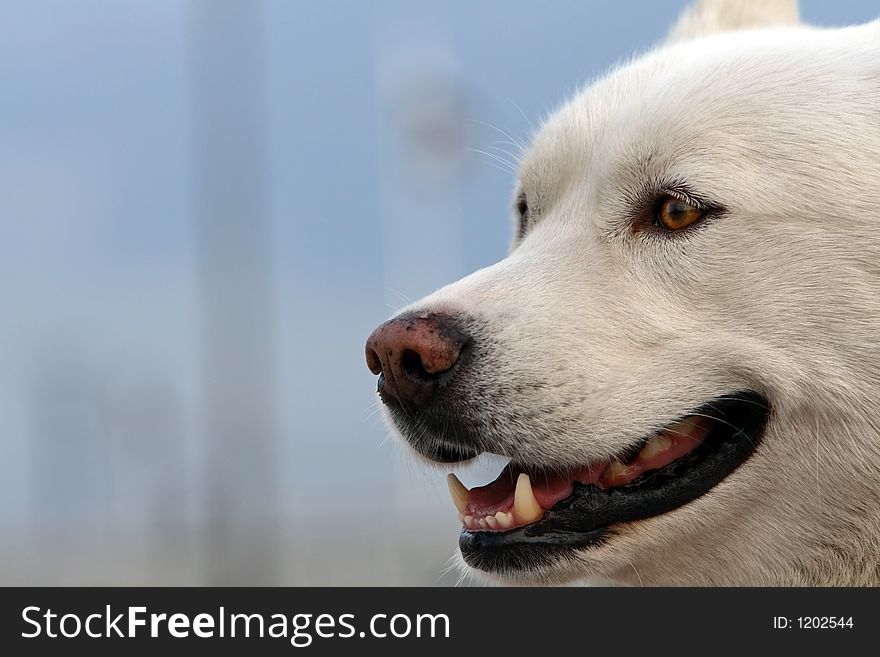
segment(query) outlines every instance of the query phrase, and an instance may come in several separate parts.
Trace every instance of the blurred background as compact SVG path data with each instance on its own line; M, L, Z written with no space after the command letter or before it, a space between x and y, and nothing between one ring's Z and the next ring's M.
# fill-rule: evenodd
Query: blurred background
M362 348L369 331L409 301L504 256L512 231L509 208L516 154L551 109L610 66L660 40L685 2L470 0L107 1L0 1L0 572L0 584L333 585L446 585L460 578L447 568L459 533L442 471L424 467L388 438ZM804 19L819 24L855 24L877 16L875 2L801 2ZM458 473L469 486L493 479L500 466L483 462Z

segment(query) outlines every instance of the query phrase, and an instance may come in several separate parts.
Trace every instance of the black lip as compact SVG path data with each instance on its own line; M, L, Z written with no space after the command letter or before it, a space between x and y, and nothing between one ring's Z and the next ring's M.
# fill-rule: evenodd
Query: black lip
M429 404L421 409L410 408L394 399L382 397L382 400L399 430L413 449L427 459L434 462L448 464L465 462L479 456L483 450L477 447L481 442L481 438L475 430L465 425L457 427L447 419L458 417L461 413L453 406L438 409L438 404Z
M676 509L703 495L724 479L751 456L761 439L770 413L769 402L754 391L742 391L709 402L688 415L703 414L719 419L699 447L683 457L659 470L648 472L629 484L606 490L594 485L575 484L572 495L553 506L539 522L504 532L462 530L459 543L463 557L470 566L490 572L509 573L550 564L574 549L601 545L613 531L613 525L659 515Z

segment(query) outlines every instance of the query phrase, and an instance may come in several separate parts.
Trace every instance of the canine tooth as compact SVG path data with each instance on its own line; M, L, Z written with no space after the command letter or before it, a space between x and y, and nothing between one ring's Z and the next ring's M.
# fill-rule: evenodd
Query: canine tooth
M649 459L663 452L671 447L672 443L671 439L664 435L655 435L648 439L646 444L639 454L639 458Z
M512 527L514 522L513 513L509 512L497 512L495 516L497 523L499 528L508 529Z
M464 512L467 506L469 499L469 491L452 472L447 475L447 482L453 503L460 513Z
M543 509L537 501L534 495L529 476L525 473L520 473L516 484L513 515L517 522L527 524L535 521L543 514Z
M498 524L497 520L495 516L486 516L485 521L488 526L488 528L492 529L496 529L498 525Z

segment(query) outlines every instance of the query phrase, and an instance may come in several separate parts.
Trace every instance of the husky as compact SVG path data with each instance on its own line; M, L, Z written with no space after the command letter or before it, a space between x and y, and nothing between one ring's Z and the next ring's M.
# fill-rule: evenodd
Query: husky
M366 357L390 424L414 451L433 463L456 464L489 452L510 459L495 481L469 490L450 474L449 488L462 524L459 559L470 572L503 584L553 584L593 579L622 585L880 585L880 21L835 30L801 25L795 1L702 0L686 10L660 45L588 86L543 122L519 164L513 203L515 236L507 258L436 291L377 328L366 343Z

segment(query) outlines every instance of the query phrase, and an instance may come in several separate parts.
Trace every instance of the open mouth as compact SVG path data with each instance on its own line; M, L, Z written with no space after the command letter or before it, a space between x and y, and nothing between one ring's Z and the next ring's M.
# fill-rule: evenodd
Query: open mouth
M565 551L602 544L615 524L647 518L672 511L705 494L748 459L759 443L770 412L766 398L747 390L713 400L665 428L637 442L615 459L591 463L563 472L510 463L493 483L467 490L452 473L449 477L450 492L463 525L460 541L461 553L469 565L488 571L510 571L536 565L536 559L552 560Z

